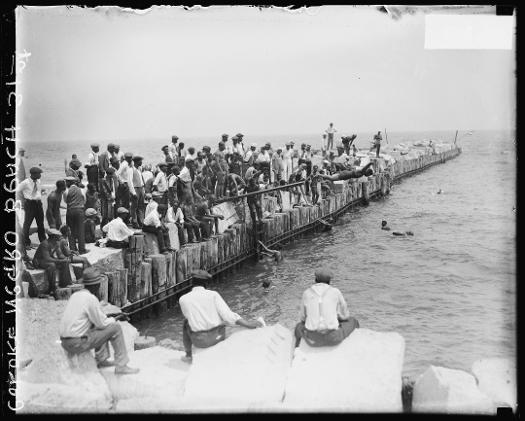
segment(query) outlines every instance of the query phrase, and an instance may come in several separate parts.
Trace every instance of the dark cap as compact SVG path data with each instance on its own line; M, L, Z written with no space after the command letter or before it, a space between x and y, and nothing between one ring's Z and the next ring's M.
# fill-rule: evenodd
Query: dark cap
M226 138L230 135L227 134L222 134L222 138Z
M114 174L115 172L115 168L110 166L110 167L107 168L105 172L108 174Z
M322 269L317 269L315 272L315 277L316 281L321 282L329 282L333 276L331 271L330 270L325 268L320 268Z
M161 151L164 151L165 149L169 149L169 146L168 145L164 145L163 147L162 145Z
M165 162L160 162L156 165L159 167L166 166L167 168L167 163Z
M128 158L132 158L133 156L133 154L128 152L124 154L124 158L126 159Z
M136 156L133 156L132 160L135 161L143 160L143 157L138 155L134 155Z
M242 138L243 136L243 134L241 133L237 133L235 136L238 138Z
M205 279L203 280L211 279L212 277L210 273L204 270L199 269L197 270L193 270L191 274L194 279Z
M39 174L43 172L43 170L41 168L37 167L31 167L29 171L32 174Z
M174 135L171 137L172 141L174 140L178 140L179 139L178 136Z

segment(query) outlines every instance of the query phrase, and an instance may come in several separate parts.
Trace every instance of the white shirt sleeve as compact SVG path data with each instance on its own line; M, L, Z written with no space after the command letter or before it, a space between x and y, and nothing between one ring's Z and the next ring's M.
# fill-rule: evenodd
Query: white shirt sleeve
M219 294L215 292L215 302L218 313L223 321L231 325L235 325L237 320L242 318L238 314L233 312Z
M108 318L102 311L99 304L98 300L94 296L90 296L88 301L86 310L88 318L93 325L98 329L103 329L111 324L116 322L115 318L110 317Z

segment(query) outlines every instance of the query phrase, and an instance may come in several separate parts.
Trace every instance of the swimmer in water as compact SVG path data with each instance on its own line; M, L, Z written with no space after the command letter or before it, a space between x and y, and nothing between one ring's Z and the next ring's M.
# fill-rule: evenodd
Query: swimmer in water
M381 229L384 230L390 231L390 227L387 225L387 221L383 220L381 223Z
M443 193L442 189L438 189L440 190L436 193L438 194L442 194Z
M398 231L394 231L391 233L395 236L412 236L414 235L412 231L408 231L402 232Z

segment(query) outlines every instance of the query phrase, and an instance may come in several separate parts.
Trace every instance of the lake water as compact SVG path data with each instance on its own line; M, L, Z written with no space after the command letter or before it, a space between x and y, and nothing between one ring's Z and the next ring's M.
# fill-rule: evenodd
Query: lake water
M283 248L283 262L248 264L224 281L213 285L234 311L248 318L262 317L270 324L278 322L291 329L297 321L301 294L312 283L314 270L321 266L330 266L334 273L332 284L343 292L351 312L360 322L361 326L380 331L396 331L406 339L404 374L413 377L423 372L430 364L468 370L476 359L497 356L516 357L516 163L514 133L475 131L472 136L457 136L464 152L457 158L405 179L394 186L389 196L353 210L340 218L331 232L308 235ZM26 145L30 162L37 156L48 176L43 178L51 184L62 175L63 159L76 151L85 160L79 148L82 144L59 143L44 145ZM138 322L139 331L160 339L169 338L181 343L182 317L177 306L158 318ZM454 132L426 133L388 133L389 143L434 137L448 141L454 140ZM160 155L160 147L148 148L135 142L127 147L121 142L124 152L131 150L153 160ZM384 218L393 229L414 231L414 237L399 238L379 228ZM255 140L260 144L267 140L278 146L293 137L283 136ZM368 147L371 134L359 135L357 147ZM319 136L295 137L297 143L318 141ZM266 292L261 285L265 279L275 286ZM435 194L441 188L445 193ZM84 148L86 156L90 148Z

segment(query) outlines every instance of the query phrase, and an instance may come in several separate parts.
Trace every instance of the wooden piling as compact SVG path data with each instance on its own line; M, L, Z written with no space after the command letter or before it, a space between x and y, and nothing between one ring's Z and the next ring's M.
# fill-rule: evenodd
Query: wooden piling
M160 291L163 290L166 284L166 260L165 255L161 254L150 255L152 261L151 265L152 269L152 293L155 294Z

